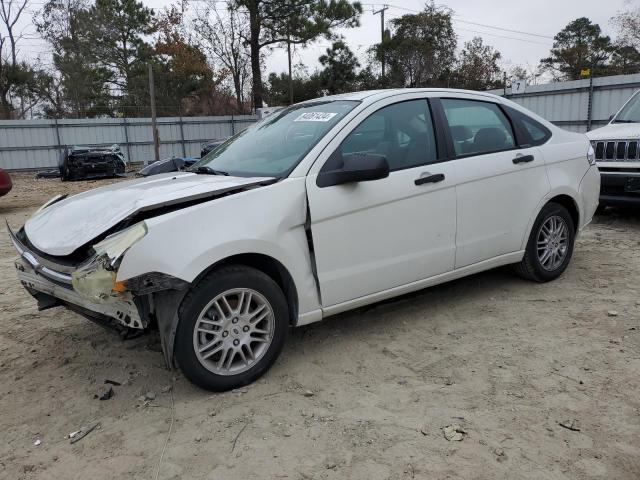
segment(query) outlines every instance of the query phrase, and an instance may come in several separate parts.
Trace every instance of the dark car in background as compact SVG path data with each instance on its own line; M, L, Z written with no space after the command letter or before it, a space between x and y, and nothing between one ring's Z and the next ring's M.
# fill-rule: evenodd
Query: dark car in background
M204 144L201 149L201 155L200 153L201 158L222 145L228 138L229 137L221 139L213 140L209 142Z
M12 182L11 178L8 173L4 170L0 168L0 196L3 196L10 192L12 188Z
M114 177L124 173L126 165L125 159L118 145L113 145L107 148L101 147L82 147L78 146L66 147L61 154L59 161L60 178L64 181Z

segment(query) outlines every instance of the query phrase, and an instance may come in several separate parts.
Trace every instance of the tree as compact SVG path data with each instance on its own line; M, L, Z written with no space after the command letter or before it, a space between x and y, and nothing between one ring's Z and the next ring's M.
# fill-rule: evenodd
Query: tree
M27 0L0 0L0 118L10 118L15 108L14 101L17 91L25 86L33 72L27 64L18 60L18 42L21 36L15 29L27 5Z
M448 9L437 6L432 2L426 5L424 11L416 14L410 14L391 20L391 38L374 47L378 61L385 57L388 68L388 78L384 80L391 86L417 87L440 86L445 86L449 84L451 74L456 60L455 55L457 40L452 24L452 12Z
M630 46L640 51L640 6L636 6L638 7L621 12L612 18L612 22L617 28L617 40L619 44Z
M640 6L636 8L621 12L612 18L611 22L617 29L617 35L611 64L616 73L623 74L640 73Z
M332 43L331 48L327 48L325 54L319 57L319 61L324 68L320 74L323 86L329 94L335 94L347 92L352 90L357 77L356 70L360 65L356 57L346 44L341 40Z
M612 72L608 62L613 52L610 37L602 35L600 26L591 22L587 17L581 17L571 22L554 37L554 42L550 56L541 60L541 66L552 73L557 80L575 80L581 78L581 70L590 69L592 76L606 75Z
M246 9L249 17L249 31L246 39L250 47L253 99L254 107L259 108L263 106L263 89L261 71L261 50L267 47L285 43L304 45L320 37L331 38L333 29L340 27L355 27L359 25L359 16L362 11L361 3L357 2L351 3L347 0L230 0L229 7L233 10Z
M34 19L38 32L51 46L55 71L47 78L42 76L39 82L43 96L50 104L47 108L49 114L64 115L68 113L76 117L91 117L110 113L111 94L108 87L112 74L110 70L99 63L93 49L93 22L89 8L85 0L49 0Z
M148 94L146 64L151 55L151 47L145 40L146 36L154 32L152 23L153 11L135 0L97 0L90 10L93 48L98 62L113 72L109 80L114 89L120 94L120 102L129 105L143 105L148 104Z
M198 13L198 17L193 22L196 34L200 38L200 43L204 49L213 58L213 63L221 65L229 71L232 79L238 111L243 112L244 93L250 72L250 56L245 39L248 35L248 23L245 15L237 10L230 9L227 15L221 16L216 6L217 0L209 0L206 9Z
M297 69L292 78L293 96L294 102L299 102L315 98L322 96L323 90L323 82L319 73L314 73L309 75L301 69ZM283 72L279 74L273 73L269 74L267 81L265 92L265 97L269 105L285 105L289 103L289 78L288 74Z
M156 103L165 107L160 111L166 115L178 115L182 114L181 104L185 98L200 98L208 93L214 86L212 70L209 66L205 55L198 46L190 43L183 30L183 15L174 5L158 16L155 22L154 29L160 34L153 50L153 59L156 99Z
M465 43L459 57L456 72L456 82L459 87L474 90L485 90L499 87L501 83L499 61L502 55L492 47L484 44L482 38L478 37L474 37L471 41Z

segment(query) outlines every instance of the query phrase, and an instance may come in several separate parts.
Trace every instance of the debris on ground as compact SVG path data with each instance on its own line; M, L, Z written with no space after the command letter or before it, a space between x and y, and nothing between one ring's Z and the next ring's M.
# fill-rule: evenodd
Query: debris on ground
M94 398L96 398L102 401L108 400L113 397L114 393L113 387L109 387L107 390L107 388L103 388L98 394L94 395Z
M145 400L150 401L151 401L155 400L156 396L156 393L152 391L147 391L144 396Z
M427 425L423 425L425 426L421 427L420 432L425 436L427 436L429 430Z
M171 392L172 388L172 386L171 385L167 385L163 387L162 386L161 392L163 393L167 393Z
M108 384L116 386L121 386L121 383L113 380L106 379L104 382L106 384Z
M94 430L100 427L100 421L90 426L86 426L77 431L73 432L69 434L70 443L73 444L77 442L86 436Z
M577 432L581 431L580 426L580 424L578 420L574 420L568 419L570 420L565 420L558 422L558 425L566 429Z
M42 441L40 439L36 439L34 443L34 446L38 446L41 445Z
M459 424L454 424L443 427L443 433L445 438L449 441L461 441L467 433Z
M618 312L615 310L611 310L607 312L607 315L611 317L615 317L618 316Z
M507 458L507 457L503 449L499 448L495 448L494 447L493 452L496 457L496 461L501 462L505 461Z
M306 390L303 394L303 396L308 397L312 397L314 396L314 392L310 390Z
M59 178L60 176L60 171L56 169L54 170L48 170L40 171L36 173L36 178Z

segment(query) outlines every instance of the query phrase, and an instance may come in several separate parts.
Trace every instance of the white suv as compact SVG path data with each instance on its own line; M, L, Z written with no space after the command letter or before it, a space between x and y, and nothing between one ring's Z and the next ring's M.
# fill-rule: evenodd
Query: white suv
M602 184L601 188L600 203L602 207L618 205L640 205L640 91L637 91L627 102L612 118L609 124L604 127L588 132L587 136L590 140L595 151L596 162L600 171Z
M600 179L586 136L564 131L508 100L485 93L431 89L400 89L355 93L312 100L283 109L234 136L194 165L190 172L170 173L119 183L47 203L11 237L22 258L15 263L20 280L42 308L63 305L90 318L129 331L158 327L167 364L177 363L191 381L210 390L226 390L246 384L261 376L278 357L289 327L311 323L344 311L505 264L514 264L520 275L535 281L555 280L569 264L576 234L589 223L598 204Z

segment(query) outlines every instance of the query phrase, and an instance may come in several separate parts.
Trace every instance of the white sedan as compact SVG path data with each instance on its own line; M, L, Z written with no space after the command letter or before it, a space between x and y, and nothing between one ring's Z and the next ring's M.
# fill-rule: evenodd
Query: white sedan
M344 311L510 263L521 276L539 282L554 280L565 270L571 258L576 234L589 223L598 204L600 180L592 149L584 135L564 131L510 101L486 93L441 89L400 89L353 93L307 101L279 111L237 134L196 163L189 172L171 173L115 184L65 198L53 198L10 237L21 256L16 263L18 277L42 309L62 305L99 322L118 328L125 334L157 327L168 366L177 363L189 380L206 389L221 391L247 384L262 376L280 353L289 327L307 324Z

